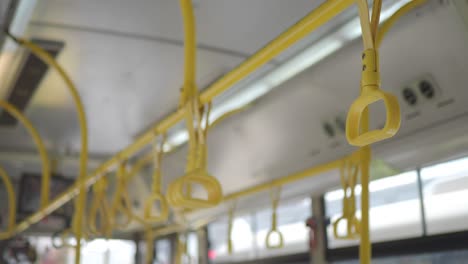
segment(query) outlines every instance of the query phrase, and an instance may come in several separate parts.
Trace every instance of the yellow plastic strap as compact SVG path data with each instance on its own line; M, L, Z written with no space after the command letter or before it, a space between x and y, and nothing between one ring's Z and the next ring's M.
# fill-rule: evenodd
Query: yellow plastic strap
M126 182L125 178L126 166L126 162L122 162L119 166L117 171L116 180L116 188L111 208L112 219L114 222L113 224L115 228L120 229L124 229L128 227L132 220L132 214L129 208L130 204L130 199L126 190ZM126 221L119 223L116 221L119 214L124 215Z
M144 207L144 221L151 223L158 222L162 222L167 220L169 216L169 207L164 195L162 194L161 189L161 170L162 156L164 152L164 146L166 139L165 133L159 146L156 144L154 147L154 157L155 163L153 174L153 181L152 192L151 196L146 199ZM152 210L156 202L159 204L159 212L155 215Z
M381 1L377 0L374 2L373 21L370 21L367 0L358 0L358 4L361 21L361 25L365 51L362 56L363 60L362 68L361 93L359 97L354 101L349 110L346 122L346 134L348 142L352 145L363 147L392 137L396 134L400 127L401 120L400 108L397 97L380 89L380 80L379 59L378 52L375 46L375 36L378 34L377 27L379 21ZM386 111L386 121L383 128L370 131L361 131L361 125L364 114L367 110L369 105L379 101L383 101Z
M204 130L202 126L202 119L196 98L187 105L186 111L187 119L187 125L189 132L189 153L186 170L186 175L182 176L171 183L168 188L167 197L168 203L175 207L180 207L193 209L202 208L207 208L217 206L221 201L223 197L221 185L217 179L207 173L207 149L206 142L207 130L206 132L207 124ZM202 187L206 194L206 199L193 197L192 188L193 184ZM208 122L210 109L210 105L208 105L207 114L205 121Z
M360 160L355 161L348 159L344 160L342 165L340 168L340 177L344 195L343 200L343 211L342 216L337 219L333 224L333 234L336 239L359 239L360 222L356 216L356 211L355 188L359 169L358 165ZM339 226L341 222L345 222L346 226L346 233L341 235L338 231Z
M284 241L283 234L278 230L277 221L277 209L279 204L281 191L281 187L276 190L271 190L271 191L272 211L271 228L267 235L265 239L265 244L268 249L279 249L284 247ZM272 239L275 235L278 237L278 242L277 244L273 244Z
M202 127L201 109L199 104L198 93L195 82L196 49L195 26L195 19L191 0L180 0L181 10L184 22L185 42L185 79L180 102L183 108L189 137L188 148L189 148L185 175L175 180L169 185L167 193L167 200L170 205L174 207L193 209L214 207L220 203L222 199L222 189L217 179L207 173L206 162L207 151L205 142L208 126L205 124L205 131ZM206 199L193 197L193 184L202 187L206 194Z
M111 217L112 217L107 199L107 191L108 183L106 177L102 177L94 184L93 189L93 198L89 212L88 220L89 230L92 234L97 235L102 235L109 236L111 231L112 221ZM101 226L99 229L97 224L98 215L99 215L99 219Z

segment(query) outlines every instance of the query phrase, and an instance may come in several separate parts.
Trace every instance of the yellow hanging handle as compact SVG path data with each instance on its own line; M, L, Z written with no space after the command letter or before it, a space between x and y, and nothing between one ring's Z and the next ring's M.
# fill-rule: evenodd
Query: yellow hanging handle
M161 142L159 146L155 145L154 147L155 157L153 176L153 181L152 192L151 196L147 198L145 202L144 209L144 220L151 223L158 222L162 222L167 220L169 216L169 207L164 195L162 194L161 189L161 170L162 156L164 152L164 146L166 139L166 134L164 134ZM152 210L156 202L159 204L159 210L158 214L153 214Z
M109 236L112 228L112 224L110 208L106 198L107 194L108 181L106 177L101 177L93 186L93 199L89 211L88 220L89 230L92 234L97 235L102 235ZM101 228L98 228L97 222L98 216L101 224Z
M355 188L357 181L359 167L352 159L345 160L340 168L340 177L344 195L343 200L343 213L341 217L336 220L333 224L333 234L336 239L349 239L353 240L359 238L360 230L360 222L356 216L356 209ZM346 234L340 234L338 230L339 226L341 222L345 222L346 226Z
M207 113L205 129L202 128L202 112L199 104L198 95L198 90L195 83L196 48L195 29L195 19L191 0L180 0L181 9L184 23L185 43L185 70L184 85L181 96L180 104L184 109L187 128L189 136L189 147L186 171L187 174L177 179L169 185L167 195L168 203L174 207L179 207L193 209L214 207L220 203L223 197L221 186L216 178L208 174L206 166L207 151L206 140L206 133L208 126L209 105ZM192 187L195 185L202 187L206 194L206 198L198 198L194 197Z
M130 207L129 209L130 203L130 199L126 190L126 181L125 177L126 169L126 162L122 162L119 166L117 170L116 177L116 187L113 200L111 207L111 218L113 222L113 226L118 229L124 229L128 227L132 220L132 215ZM117 216L120 214L124 215L125 220L120 223L117 220Z
M400 128L401 119L400 108L397 97L380 89L381 84L380 81L379 57L375 41L377 34L377 29L379 21L381 1L377 0L373 10L372 21L370 21L367 0L357 0L360 15L362 32L364 43L364 51L362 55L362 61L361 94L352 104L348 112L346 123L346 135L348 142L352 145L362 147L387 139L394 136ZM383 128L369 131L362 131L361 125L364 114L367 110L368 106L379 101L383 101L386 113L386 121Z
M189 153L186 170L187 174L174 181L169 185L167 195L168 202L173 206L193 209L215 207L222 201L223 196L222 192L222 188L218 180L207 172L207 151L206 140L209 116L211 105L208 105L207 114L205 120L205 129L202 128L202 119L196 99L187 104L186 113L188 117L187 124L189 135ZM192 187L194 185L201 186L206 194L206 198L200 198L194 197ZM195 128L192 120L195 120L197 125Z
M144 218L140 217L133 213L132 205L131 200L129 194L127 190L127 162L121 162L117 170L116 178L116 187L110 211L111 213L113 223L112 225L116 228L121 230L127 228L133 220L134 220L143 225L147 224ZM124 215L125 219L122 223L118 223L116 218L118 214Z
M272 214L271 227L270 231L266 234L265 244L268 249L279 249L284 247L284 240L283 235L279 230L277 226L277 209L279 204L280 198L281 189L279 187L278 190L274 191L274 190L271 191L272 209ZM278 237L278 243L274 244L272 240L275 235Z

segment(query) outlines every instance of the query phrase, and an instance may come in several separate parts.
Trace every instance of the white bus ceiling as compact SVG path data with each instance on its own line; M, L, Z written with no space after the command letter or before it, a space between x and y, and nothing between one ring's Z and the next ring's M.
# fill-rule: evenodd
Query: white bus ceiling
M89 125L90 171L107 158L131 143L139 135L152 125L177 109L180 88L183 82L183 31L178 1L169 0L105 1L83 0L39 0L24 32L16 32L32 38L61 41L66 44L57 57L77 84L85 106ZM324 131L323 122L343 117L359 91L361 40L357 38L257 100L250 108L228 119L209 132L209 171L220 180L225 195L344 156L355 149L347 144L343 131L331 139ZM405 16L389 33L380 49L381 57L382 87L398 96L402 107L402 127L395 138L375 145L375 159L383 160L391 167L404 171L435 162L465 155L468 149L468 114L465 100L468 96L468 28L450 1L432 1ZM323 2L308 0L256 0L244 1L222 0L194 0L198 34L197 83L201 89L232 69ZM80 139L74 106L61 78L50 69L25 112L42 135L51 155L59 161L58 171L67 176L76 177ZM17 178L22 172L40 171L40 160L36 156L34 144L19 125L13 128L0 126L0 159L12 176ZM330 22L236 86L235 91L240 91L254 81L327 35L333 33L358 13L354 7ZM303 182L285 186L284 196L300 196L314 192L322 193L339 185L338 173L327 173ZM410 106L402 99L401 92L406 85L425 76L431 76L438 88L436 98ZM163 186L183 174L187 150L185 145L163 158ZM10 87L7 81L16 70L7 68L6 63L19 50L2 52L0 94L5 97ZM149 170L132 182L131 194L142 203L149 191L150 175ZM384 122L382 109L376 108L377 114L372 115L372 123L379 126ZM234 92L230 91L215 101L214 105L222 105ZM199 212L192 217L205 216L214 213L214 209L210 212ZM261 197L268 204L268 192Z

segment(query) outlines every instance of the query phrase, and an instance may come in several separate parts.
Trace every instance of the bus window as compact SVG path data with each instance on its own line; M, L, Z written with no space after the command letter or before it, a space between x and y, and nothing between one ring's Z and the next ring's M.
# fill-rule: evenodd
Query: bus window
M466 220L468 217L468 207L465 205L468 198L468 158L464 158L421 169L421 177L423 184L424 201L427 229L428 234L438 234L464 230L468 230L468 224Z
M156 252L154 264L170 264L171 262L172 248L170 239L165 238L167 239L161 239L156 241L155 244L155 250Z
M422 223L419 194L418 195L417 174L416 170L373 181L369 185L370 191L370 216L371 240L374 242L379 242L405 238L422 236ZM325 196L326 215L331 218L331 223L341 216L342 212L342 206L343 190L335 190L337 191L328 192ZM338 240L334 238L332 225L329 225L327 229L328 244L329 248L336 248L354 245L358 245L359 240ZM360 211L360 199L361 185L356 185L356 194L357 214L359 219ZM342 233L344 230L339 228Z
M258 254L259 258L277 255L284 255L308 251L308 246L307 242L309 233L305 223L306 219L311 216L311 198L306 198L304 199L281 202L280 203L277 214L278 220L278 230L282 233L284 241L284 248L273 250L267 249L265 243L266 236L271 227L271 208L260 210L255 214L256 228L255 236L258 249Z
M255 253L254 247L254 235L252 230L253 224L253 219L251 214L235 217L234 220L232 233L233 249L234 249L232 254L228 254L227 246L228 234L228 227L227 218L220 219L220 220L208 225L208 233L211 249L211 257L214 263L228 261L236 261L252 259Z

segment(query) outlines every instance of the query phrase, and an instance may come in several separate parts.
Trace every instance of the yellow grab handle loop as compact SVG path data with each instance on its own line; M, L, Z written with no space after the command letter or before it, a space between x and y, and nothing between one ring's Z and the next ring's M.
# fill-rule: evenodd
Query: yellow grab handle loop
M145 201L144 212L144 221L147 222L153 223L158 222L162 222L167 220L169 216L169 207L166 199L164 195L160 193L154 193ZM153 208L155 203L159 203L159 210L158 214L153 214L152 211Z
M106 196L106 192L108 184L106 178L102 177L94 184L93 189L94 194L89 213L88 219L89 230L92 234L109 236L111 231L111 227L112 225L110 208ZM101 222L101 228L97 227L97 219L99 214L100 224Z
M159 146L155 143L154 149L155 155L154 159L155 159L154 165L153 178L152 194L146 199L144 207L144 220L151 223L158 222L162 222L167 220L169 216L169 207L167 201L165 197L161 191L161 170L162 156L164 152L164 146L166 139L165 133ZM155 203L159 203L159 211L156 215L152 213Z
M365 146L391 137L395 135L399 129L401 120L400 115L400 109L397 97L389 93L380 90L380 78L376 63L377 63L378 57L376 50L366 50L363 55L363 68L362 81L361 85L362 89L361 95L354 101L349 110L346 122L346 135L350 144L357 146ZM378 101L383 101L386 111L386 121L383 128L365 132L361 132L361 121L364 111L373 103Z
M198 100L195 99L188 103L186 109L187 125L190 137L189 142L189 151L186 171L186 175L182 176L171 183L168 188L167 197L169 204L175 207L181 207L193 209L202 208L207 208L217 206L223 199L222 188L218 180L207 172L207 145L206 147L207 126L211 105L208 105L206 120L205 129L202 128L202 119L198 105ZM192 188L195 185L201 186L206 195L205 199L193 197ZM193 125L195 120L196 127Z
M400 128L401 119L400 108L397 97L380 89L380 81L379 58L378 52L376 48L376 40L378 33L377 29L380 16L381 0L375 0L372 17L372 21L369 20L368 6L366 0L358 0L359 11L361 20L361 25L365 51L362 56L362 61L361 94L352 104L348 112L346 123L346 135L348 142L352 145L362 147L387 139L394 136ZM369 131L362 131L361 126L362 120L365 113L368 109L369 105L379 101L383 101L386 113L386 121L383 128Z
M52 246L57 249L66 248L74 248L77 246L72 244L69 241L70 238L75 237L75 236L71 228L70 228L54 233L52 236Z
M197 169L175 181L170 184L168 188L168 201L172 206L189 208L193 209L202 208L207 208L215 206L220 203L222 199L221 186L218 180L201 169ZM190 189L194 185L202 186L207 195L206 199L193 197L193 193L189 193L187 189Z
M208 126L208 120L209 116L206 117L206 123L203 130L202 123L202 116L203 110L199 107L198 90L195 83L196 49L195 18L191 0L180 0L181 9L184 25L185 50L184 77L184 84L181 96L180 104L184 109L185 120L189 136L188 148L189 148L185 175L175 180L169 185L167 193L167 200L170 205L174 207L194 209L213 207L218 205L221 201L223 197L221 186L216 178L208 174L207 169L207 154L206 137ZM198 198L194 197L192 188L194 184L201 186L206 193L206 199ZM207 113L209 115L210 103Z
M343 196L343 213L341 217L336 220L333 224L333 234L336 239L355 239L359 238L360 230L360 222L356 216L356 210L355 187L356 186L359 168L356 164L354 160L355 158L359 158L359 151L356 154L344 161L340 169L340 177L344 195ZM341 222L345 222L346 226L346 231L344 234L340 234L338 230L339 226Z
M8 238L14 235L14 233L16 222L16 199L13 186L9 176L5 170L1 167L0 168L0 177L3 182L4 185L7 193L8 201L8 224L5 232L0 232L0 240L3 240Z
M271 190L270 194L272 203L272 208L271 227L270 231L267 234L265 240L265 244L268 249L279 249L284 247L284 238L282 233L278 230L277 215L277 209L279 204L281 192L281 187L280 187L276 190ZM278 241L275 245L273 242L273 238L276 234Z
M130 204L130 199L127 192L125 191L126 185L125 175L126 167L126 162L122 162L118 168L116 177L117 182L111 209L112 220L114 221L113 225L118 229L125 229L130 224L132 220L132 216L131 212L129 208ZM125 222L118 223L116 218L118 214L122 214L125 218Z

